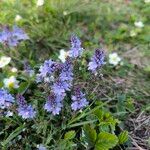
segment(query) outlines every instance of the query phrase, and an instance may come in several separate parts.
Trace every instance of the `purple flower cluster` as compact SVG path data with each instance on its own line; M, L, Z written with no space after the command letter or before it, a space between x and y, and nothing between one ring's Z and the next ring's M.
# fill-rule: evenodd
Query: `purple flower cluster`
M52 88L53 92L58 95L64 95L65 93L65 91L70 91L71 85L71 83L66 81L63 81L59 79L53 84Z
M24 97L21 95L17 95L18 109L17 108L18 114L18 115L25 119L29 118L33 119L31 118L35 117L36 112L35 111L31 105L27 105L27 104ZM5 90L4 89L0 89L0 108L2 109L9 108L15 101L14 97ZM7 112L7 113L8 114L10 111Z
M88 69L92 71L92 72L96 72L96 70L100 68L104 63L104 57L105 59L104 51L100 49L96 49L94 56L91 58L91 60L88 65Z
M70 58L67 58L65 62L65 64L64 62L61 66L60 73L57 80L56 81L53 85L52 88L54 92L55 93L59 95L62 95L63 93L63 96L66 91L70 91L72 85L73 75L73 68L72 63Z
M62 106L62 101L64 97L65 96L59 95L54 94L56 93L51 93L48 97L47 101L44 106L44 109L48 111L49 112L50 112L54 115L59 114L63 105Z
M0 89L0 108L2 108L2 109L10 107L14 102L14 97L5 90L4 89Z
M50 94L51 93L48 97L46 102L44 106L44 109L48 112L52 113L54 115L58 115L60 112L63 106L63 101L66 95L66 92L68 92L72 90L74 77L73 70L74 67L73 62L75 62L75 59L81 56L83 49L81 46L81 43L77 36L72 36L71 39L71 48L69 52L69 56L67 57L65 62L63 63L56 62L50 59L45 61L40 67L38 76L40 82L43 81L47 83L45 87L48 86L51 90ZM24 40L29 38L28 37L20 28L16 27L15 26L11 32L9 28L5 28L0 34L0 42L8 44L10 46L15 46L20 40ZM29 118L30 119L34 118L36 114L36 112L32 106L33 105L27 104L27 103L25 99L22 95L17 95L17 102L18 106L17 111L18 111L18 115L25 119ZM72 102L71 107L74 111L80 110L87 106L89 102L87 100L84 93L81 91L80 87L75 87L74 89L74 93L71 97ZM96 49L95 53L88 65L88 70L89 70L95 73L104 63L104 57L105 59L104 51L100 49ZM14 98L5 90L4 89L0 89L0 108L6 108L10 106L14 103ZM30 75L35 72L31 69L31 68L27 62L24 65L24 69L27 74ZM10 40L12 39L14 40L11 44Z
M73 67L71 59L70 59L68 56L65 62L65 63L62 64L62 67L60 75L60 79L63 81L70 81L70 83L73 79Z
M73 71L73 65L74 59L81 56L83 49L81 46L81 41L76 36L72 36L71 39L71 48L69 52L69 55L64 63L61 63L55 62L50 59L51 60L46 60L42 66L40 67L38 77L39 77L48 83L50 83L49 80L52 76L53 78L50 85L51 93L47 101L44 106L44 109L50 112L54 115L59 114L62 108L63 104L63 100L65 96L67 91L71 91L73 84L73 76L74 78ZM82 92L80 88L78 87L79 88L75 88L74 93L71 98L73 102L72 101L71 107L74 111L83 109L88 103L87 99L85 98L85 94L83 93ZM96 70L100 68L104 63L104 52L101 50L97 49L95 52L94 56L91 58L91 62L88 65L88 70L91 70L92 72L96 72Z
M72 58L76 58L80 56L81 56L82 52L83 52L83 48L81 46L81 42L77 36L73 35L72 37L71 35L71 48L69 52L69 56Z
M58 63L55 62L50 59L51 60L46 60L42 66L40 67L39 72L40 72L39 76L42 78L44 78L48 76L51 76L52 74L53 73L57 70L59 66Z
M27 102L26 102L24 97L23 96L19 94L20 95L17 95L18 110L17 108L18 111L18 115L22 117L23 119L27 119L30 118L30 119L34 118L36 113L32 106L27 104Z
M78 87L76 87L74 91L74 95L72 95L72 99L73 103L71 105L72 110L77 111L75 110L80 110L84 107L88 105L88 102L86 98L85 99L85 94L81 92L80 88Z
M25 32L20 28L16 26L15 25L11 31L9 27L5 27L1 33L0 31L0 43L7 45L11 47L17 46L20 41L29 39L29 38Z

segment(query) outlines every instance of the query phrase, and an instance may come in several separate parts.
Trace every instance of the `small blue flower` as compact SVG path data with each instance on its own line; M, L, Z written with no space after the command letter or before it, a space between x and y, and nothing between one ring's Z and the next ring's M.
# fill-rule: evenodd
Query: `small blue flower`
M27 102L26 102L24 97L21 95L17 95L18 109L17 109L18 111L18 115L22 117L24 119L26 119L31 118L31 119L35 117L36 113L35 111L31 105L27 105Z
M20 28L16 26L15 25L11 31L10 29L8 26L4 28L2 32L0 32L0 43L7 45L11 47L17 46L20 41L29 39L29 38L25 32Z
M73 101L71 105L72 110L77 111L75 110L80 110L84 107L88 105L89 103L85 97L85 94L81 92L80 88L78 86L76 89L75 87L74 95L72 95L72 101Z
M52 73L58 69L59 65L55 62L50 59L51 60L45 60L44 64L40 67L39 72L40 72L39 76L41 76L43 78L49 76L51 76Z
M64 95L57 95L53 93L50 93L52 94L48 96L48 99L44 106L44 109L48 111L49 112L50 112L54 115L59 114L61 110L62 106L62 101L64 97Z
M71 48L69 52L69 56L72 58L76 58L80 56L81 56L82 52L83 52L83 48L81 46L81 42L77 36L73 35L72 37L71 35Z
M2 43L6 44L6 43L9 39L11 37L11 33L8 27L5 27L1 33L0 31L0 43Z
M5 90L4 89L0 89L0 108L2 108L2 109L10 107L14 102L14 97Z
M61 71L59 76L60 78L60 80L64 81L68 81L69 82L70 80L70 83L73 79L73 66L70 58L68 57L64 63L63 63Z
M96 49L94 56L91 58L91 60L88 65L88 70L91 70L92 72L96 72L96 70L100 68L104 63L104 57L105 59L104 51L99 49Z
M58 80L53 84L52 89L55 94L60 95L64 94L64 96L66 91L70 91L70 89L72 85L69 81L65 81L64 79L64 81L60 79L56 79Z
M25 40L29 39L28 35L20 28L16 26L14 26L12 32L12 37L16 39L17 40Z
M66 91L70 91L72 85L73 75L73 68L72 63L70 59L71 58L67 58L65 62L65 63L62 64L60 71L60 73L57 80L54 83L52 87L53 92L57 94L58 95L66 94L65 93Z

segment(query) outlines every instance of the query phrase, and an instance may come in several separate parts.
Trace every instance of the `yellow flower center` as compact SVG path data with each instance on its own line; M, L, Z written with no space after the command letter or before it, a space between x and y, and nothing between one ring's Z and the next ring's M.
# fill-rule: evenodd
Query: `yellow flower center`
M8 85L9 88L14 88L14 82L10 82Z

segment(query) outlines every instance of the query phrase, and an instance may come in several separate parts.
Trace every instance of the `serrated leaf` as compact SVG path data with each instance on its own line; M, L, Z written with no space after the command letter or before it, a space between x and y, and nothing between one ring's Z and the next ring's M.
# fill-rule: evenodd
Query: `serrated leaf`
M75 136L76 135L74 130L70 131L69 131L65 134L64 139L69 140L74 138Z
M94 111L94 115L98 117L98 118L100 122L103 118L104 112L102 110L98 109Z
M97 136L96 130L89 125L85 125L83 129L84 129L85 139L91 148L92 147L95 145L95 144Z
M125 143L128 139L128 131L124 131L120 133L118 137L119 141L119 144L121 144Z
M116 135L110 133L104 132L100 132L102 133L99 133L95 147L95 150L108 150L116 146L118 142L118 139Z

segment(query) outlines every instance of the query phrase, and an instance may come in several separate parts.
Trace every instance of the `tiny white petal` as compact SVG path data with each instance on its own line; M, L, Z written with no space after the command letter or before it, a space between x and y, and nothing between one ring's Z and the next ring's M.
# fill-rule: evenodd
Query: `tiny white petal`
M17 22L21 20L23 18L19 15L16 15L15 20Z
M69 13L67 11L63 11L63 15L65 16Z
M133 37L134 37L138 34L136 32L132 30L131 32L130 30L130 36Z
M11 70L11 72L15 73L16 72L18 71L17 68L13 67Z
M134 21L134 25L139 28L143 28L144 26L143 22L139 21L135 22Z
M67 61L66 60L67 55L68 57L68 52L66 52L63 48L62 50L61 48L60 53L58 58L63 62Z
M117 53L111 53L113 54L109 54L109 63L115 66L119 64L121 60L121 59L118 55Z
M37 6L41 6L44 5L44 0L38 0L37 2Z
M144 0L145 3L150 3L150 0Z
M9 111L8 111L6 115L6 117L8 117L13 116L13 112Z
M0 59L0 68L2 68L10 63L11 59L10 57L2 56Z

